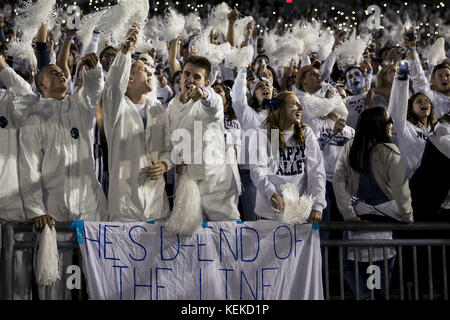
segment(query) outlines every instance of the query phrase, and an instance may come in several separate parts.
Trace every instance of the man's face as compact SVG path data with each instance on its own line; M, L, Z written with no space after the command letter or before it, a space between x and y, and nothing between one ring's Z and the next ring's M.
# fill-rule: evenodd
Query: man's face
M139 92L146 93L152 90L151 78L152 74L149 69L142 60L137 60L132 66L130 75L130 79L129 86L132 86L139 90Z
M443 68L445 69L440 69L435 72L432 79L432 82L438 91L443 93L445 94L450 92L450 69L448 68Z
M353 68L349 70L348 70L346 74L346 79L347 85L350 90L353 94L358 94L363 90L365 82L365 80L364 76L361 71L357 68Z
M319 89L321 88L321 78L319 69L313 68L305 74L305 77L303 82L304 86L307 86L318 90Z
M112 48L108 48L104 53L103 51L102 57L100 61L104 70L108 72L109 72L110 67L112 64L115 58L116 54L117 53L115 49Z
M41 81L40 86L41 90L44 90L49 93L55 93L59 94L67 92L68 89L67 80L61 68L55 65L54 66L50 66L45 69Z
M205 87L209 86L209 80L206 80L206 72L205 68L189 63L184 66L180 79L181 89L182 94L185 94L190 91L190 88L192 84L199 87Z

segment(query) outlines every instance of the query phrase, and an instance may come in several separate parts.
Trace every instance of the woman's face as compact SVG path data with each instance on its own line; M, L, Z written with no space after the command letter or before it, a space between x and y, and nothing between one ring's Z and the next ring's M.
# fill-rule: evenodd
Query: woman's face
M431 103L429 99L425 95L421 94L419 94L415 99L413 102L413 106L412 110L415 115L420 119L424 119L428 117L430 115L431 111Z
M254 94L260 104L261 104L263 99L272 99L272 96L273 92L271 84L267 81L260 81L256 86Z
M294 95L290 95L287 99L288 99L286 104L284 106L284 118L287 124L290 125L301 122L301 117L303 109L302 105L300 103L298 98Z
M227 104L226 103L226 97L225 92L222 87L221 85L215 85L217 86L213 86L214 91L222 97L223 105Z

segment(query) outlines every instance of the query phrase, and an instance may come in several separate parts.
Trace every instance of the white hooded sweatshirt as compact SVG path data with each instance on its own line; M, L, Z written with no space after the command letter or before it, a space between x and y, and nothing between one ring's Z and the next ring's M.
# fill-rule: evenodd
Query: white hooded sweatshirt
M145 129L143 120L135 104L125 95L128 85L132 62L130 53L126 55L119 52L110 68L103 93L104 125L108 146L109 182L108 204L110 220L126 222L135 221L158 220L166 219L170 213L170 208L165 189L165 183L163 175L157 180L139 177L139 171L149 166L154 162L164 162L169 170L173 166L170 157L171 149L168 120L164 107L158 102L151 102L148 98L145 107L147 123Z
M93 119L104 82L103 81L101 64L97 64L95 68L87 71L83 69L84 86L80 91L61 100L31 96L25 98L22 104L26 106L36 105L36 112L29 117L20 131L19 170L19 176L25 210L29 219L44 215L49 215L57 221L72 221L78 219L92 221L101 221L107 218L106 200L100 185L95 176L93 164L93 143L91 134Z
M319 210L321 213L326 206L325 193L326 177L323 158L317 139L310 127L307 127L303 132L305 139L305 147L300 147L294 139L294 131L287 131L283 133L286 145L286 149L282 152L278 150L268 150L274 147L262 148L252 148L252 159L258 159L254 153L258 151L260 156L256 165L251 165L251 177L253 182L257 189L255 212L257 216L272 220L278 220L277 215L273 209L271 203L271 197L276 191L280 196L282 195L281 186L286 183L291 183L297 186L299 191L299 195L311 195L314 199L312 210ZM279 152L279 161L276 163L272 152ZM262 136L259 132L258 139Z
M412 177L416 169L420 166L422 157L431 127L431 123L427 129L420 122L418 127L407 120L409 81L405 80L403 81L395 78L392 85L392 88L389 102L388 111L394 121L393 130L392 128L395 143L398 147L401 153L403 162L405 166L408 180Z
M31 86L10 67L6 67L0 73L0 80L9 90L0 89L0 139L2 147L0 153L0 220L13 221L23 221L27 219L23 208L22 199L19 187L18 166L18 145L19 129L22 124L25 117L33 109L23 110L16 109L14 101L21 98L15 95L34 95Z
M184 105L181 101L179 92L169 104L169 119L171 131L172 142L176 144L174 152L175 157L182 151L181 159L175 161L181 160L188 165L187 169L192 178L198 182L200 190L202 210L208 220L213 221L239 220L239 212L237 208L239 193L240 179L236 164L227 164L228 155L225 151L224 130L224 118L222 98L207 86L208 98L196 101L190 100ZM181 136L190 135L189 139L183 138L183 142L179 141Z

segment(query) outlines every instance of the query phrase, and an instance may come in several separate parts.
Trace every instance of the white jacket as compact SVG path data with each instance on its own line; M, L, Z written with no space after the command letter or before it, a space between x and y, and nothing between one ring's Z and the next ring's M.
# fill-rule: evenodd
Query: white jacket
M60 100L35 97L23 103L27 105L36 105L36 112L29 117L20 131L19 176L25 210L29 219L44 215L49 215L57 221L72 221L78 219L93 221L101 221L107 218L106 201L102 189L94 174L92 140L91 130L98 99L103 88L102 68L99 63L96 68L88 71L83 70L84 86L78 93Z
M26 219L19 187L18 166L18 146L19 128L26 116L33 109L23 110L18 110L15 106L14 100L21 99L15 95L33 94L32 88L24 79L17 75L12 68L6 67L0 73L0 80L9 90L0 89L0 139L2 147L0 153L0 220L15 221L22 221Z
M313 196L314 200L312 210L322 211L326 207L325 192L326 178L322 154L316 137L310 127L306 127L303 133L305 140L305 145L304 149L297 144L293 137L294 131L284 133L286 148L282 154L279 150L268 150L273 147L259 148L260 157L257 165L251 165L251 177L253 182L257 189L255 212L258 216L273 220L277 220L277 215L273 210L271 203L271 195L276 192L282 197L281 185L289 182L298 186L300 196L304 194ZM279 152L279 160L274 169L270 164L274 162L274 157L270 154L273 152ZM259 134L258 139L263 135ZM255 160L257 155L253 155Z
M414 173L416 169L420 166L422 157L430 131L431 125L426 129L420 122L418 127L407 120L409 81L403 81L395 78L393 82L389 102L388 111L394 122L393 128L392 129L394 138L393 140L398 147L401 153L403 162L405 166L408 180L410 179Z
M429 98L433 105L434 109L434 115L436 119L440 118L443 115L450 112L450 96L447 96L436 90L431 90L429 82L425 74L419 59L417 55L414 60L409 59L409 73L413 84L413 88L415 92L421 92L425 94Z
M181 159L173 160L178 161L182 160L188 166L187 171L199 184L203 212L206 214L207 219L212 221L231 220L239 218L239 212L237 208L240 181L236 163L232 164L226 164L227 155L225 151L223 103L221 97L207 86L208 99L201 99L195 102L191 100L184 104L180 101L180 92L169 104L169 118L172 141L175 145L174 156L179 154L183 150ZM184 137L183 149L180 149L180 136ZM184 134L191 134L188 140ZM189 144L192 152L188 152Z
M139 171L155 162L164 161L169 170L172 166L170 159L170 138L168 128L168 120L163 107L159 102L152 103L147 99L146 107L147 125L145 129L143 121L139 112L134 104L125 94L128 84L132 61L130 54L118 53L108 73L103 93L104 125L108 146L109 184L108 203L110 221L135 221L158 220L167 218L171 212L165 190L165 184L163 176L156 180L145 179L139 177Z

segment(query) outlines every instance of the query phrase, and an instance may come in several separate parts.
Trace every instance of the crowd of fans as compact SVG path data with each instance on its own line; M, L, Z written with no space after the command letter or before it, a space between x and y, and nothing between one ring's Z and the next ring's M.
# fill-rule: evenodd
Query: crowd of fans
M135 4L150 11L133 13L136 21L117 22L123 34L109 34L105 28L113 8L127 5L123 2L91 1L78 4L81 23L71 24L70 3L58 2L46 21L40 21L36 34L30 36L30 11L24 12L25 1L4 2L0 8L0 104L0 138L3 146L0 161L0 221L23 221L33 219L37 231L57 221L164 221L175 232L191 234L200 221L253 220L268 219L288 223L332 221L448 221L450 206L450 116L449 11L444 3L380 2L372 12L370 1L325 2L305 4L253 1L242 3L153 2L149 5L138 0ZM350 239L392 238L392 232L350 232L343 235ZM346 279L354 290L351 260L355 259L351 250L345 256ZM383 268L383 254L375 250L373 260ZM387 252L391 272L396 252L393 248ZM296 195L304 213L287 200ZM360 250L361 262L368 263L368 251ZM379 19L379 25L372 28L368 21ZM203 147L200 156L195 149L197 142ZM205 150L211 151L210 161L206 160ZM181 128L184 133L182 146L179 142ZM197 124L203 130L198 141ZM180 22L179 34L172 34Z

